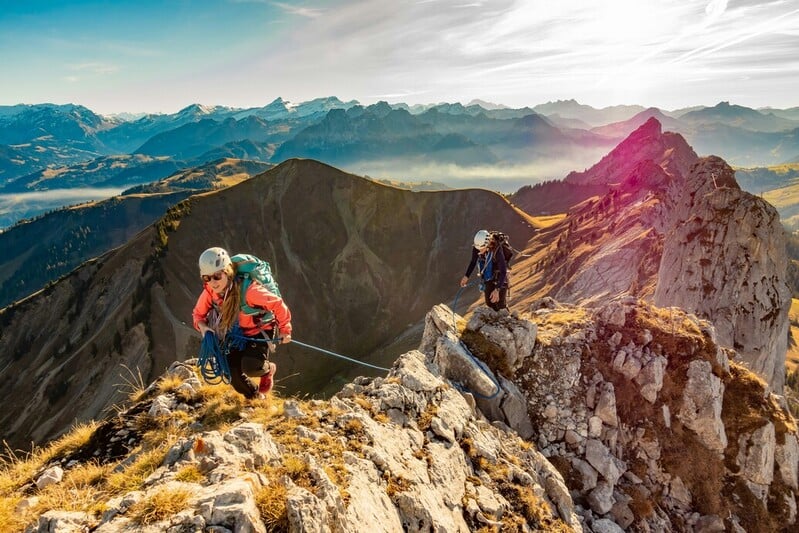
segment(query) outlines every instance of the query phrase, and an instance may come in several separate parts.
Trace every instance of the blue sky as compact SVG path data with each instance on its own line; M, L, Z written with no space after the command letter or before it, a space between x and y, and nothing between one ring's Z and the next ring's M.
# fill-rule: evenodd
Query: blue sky
M241 107L263 106L278 97L295 102L331 95L368 104L381 100L410 103L467 102L476 98L516 107L569 98L597 107L625 103L673 109L694 105L713 105L722 100L752 107L799 107L799 1L787 0L762 2L747 0L592 0L523 1L501 0L311 0L304 2L257 0L74 1L0 0L0 105L49 102L82 104L97 112L173 112L192 103Z

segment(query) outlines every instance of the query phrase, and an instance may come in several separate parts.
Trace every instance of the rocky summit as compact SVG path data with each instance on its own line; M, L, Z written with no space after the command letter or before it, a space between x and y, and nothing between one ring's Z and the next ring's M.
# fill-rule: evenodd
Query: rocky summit
M794 420L760 378L736 362L732 350L719 346L713 325L675 308L662 309L632 298L592 308L563 304L545 297L520 314L477 308L467 321L442 304L429 311L420 347L399 357L385 377L358 378L327 401L273 398L246 402L224 385L203 384L190 362L173 364L163 377L131 396L131 402L105 421L65 436L28 460L15 462L3 472L4 497L16 510L2 522L28 532L115 531L390 531L787 531L796 526L799 448Z

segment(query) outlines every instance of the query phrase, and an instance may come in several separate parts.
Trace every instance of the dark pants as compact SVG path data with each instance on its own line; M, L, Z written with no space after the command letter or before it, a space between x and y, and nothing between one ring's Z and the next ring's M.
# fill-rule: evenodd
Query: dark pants
M507 287L499 288L499 299L496 303L490 302L490 294L497 288L494 280L485 282L484 292L485 302L487 306L496 311L507 308L507 304L506 300L507 296Z
M260 377L267 373L269 366L268 362L269 358L268 346L263 343L248 342L243 350L231 350L228 359L231 375L231 384L235 390L249 399L253 398L257 395L258 387L247 377Z

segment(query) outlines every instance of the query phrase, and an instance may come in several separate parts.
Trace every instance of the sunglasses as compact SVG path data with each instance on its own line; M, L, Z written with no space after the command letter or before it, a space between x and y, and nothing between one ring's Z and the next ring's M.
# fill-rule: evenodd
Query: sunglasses
M212 279L216 281L221 280L223 275L224 275L224 271L219 271L211 275L204 275L200 276L205 283L209 283Z

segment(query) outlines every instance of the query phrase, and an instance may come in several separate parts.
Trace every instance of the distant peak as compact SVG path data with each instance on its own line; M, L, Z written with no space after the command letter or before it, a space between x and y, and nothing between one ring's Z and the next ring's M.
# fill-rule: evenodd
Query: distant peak
M214 110L214 108L210 106L206 106L201 104L196 103L188 106L182 109L178 113L179 115L192 114L211 114Z
M638 133L650 135L657 135L659 136L662 132L662 126L660 122L656 117L652 116L637 129L631 136Z

